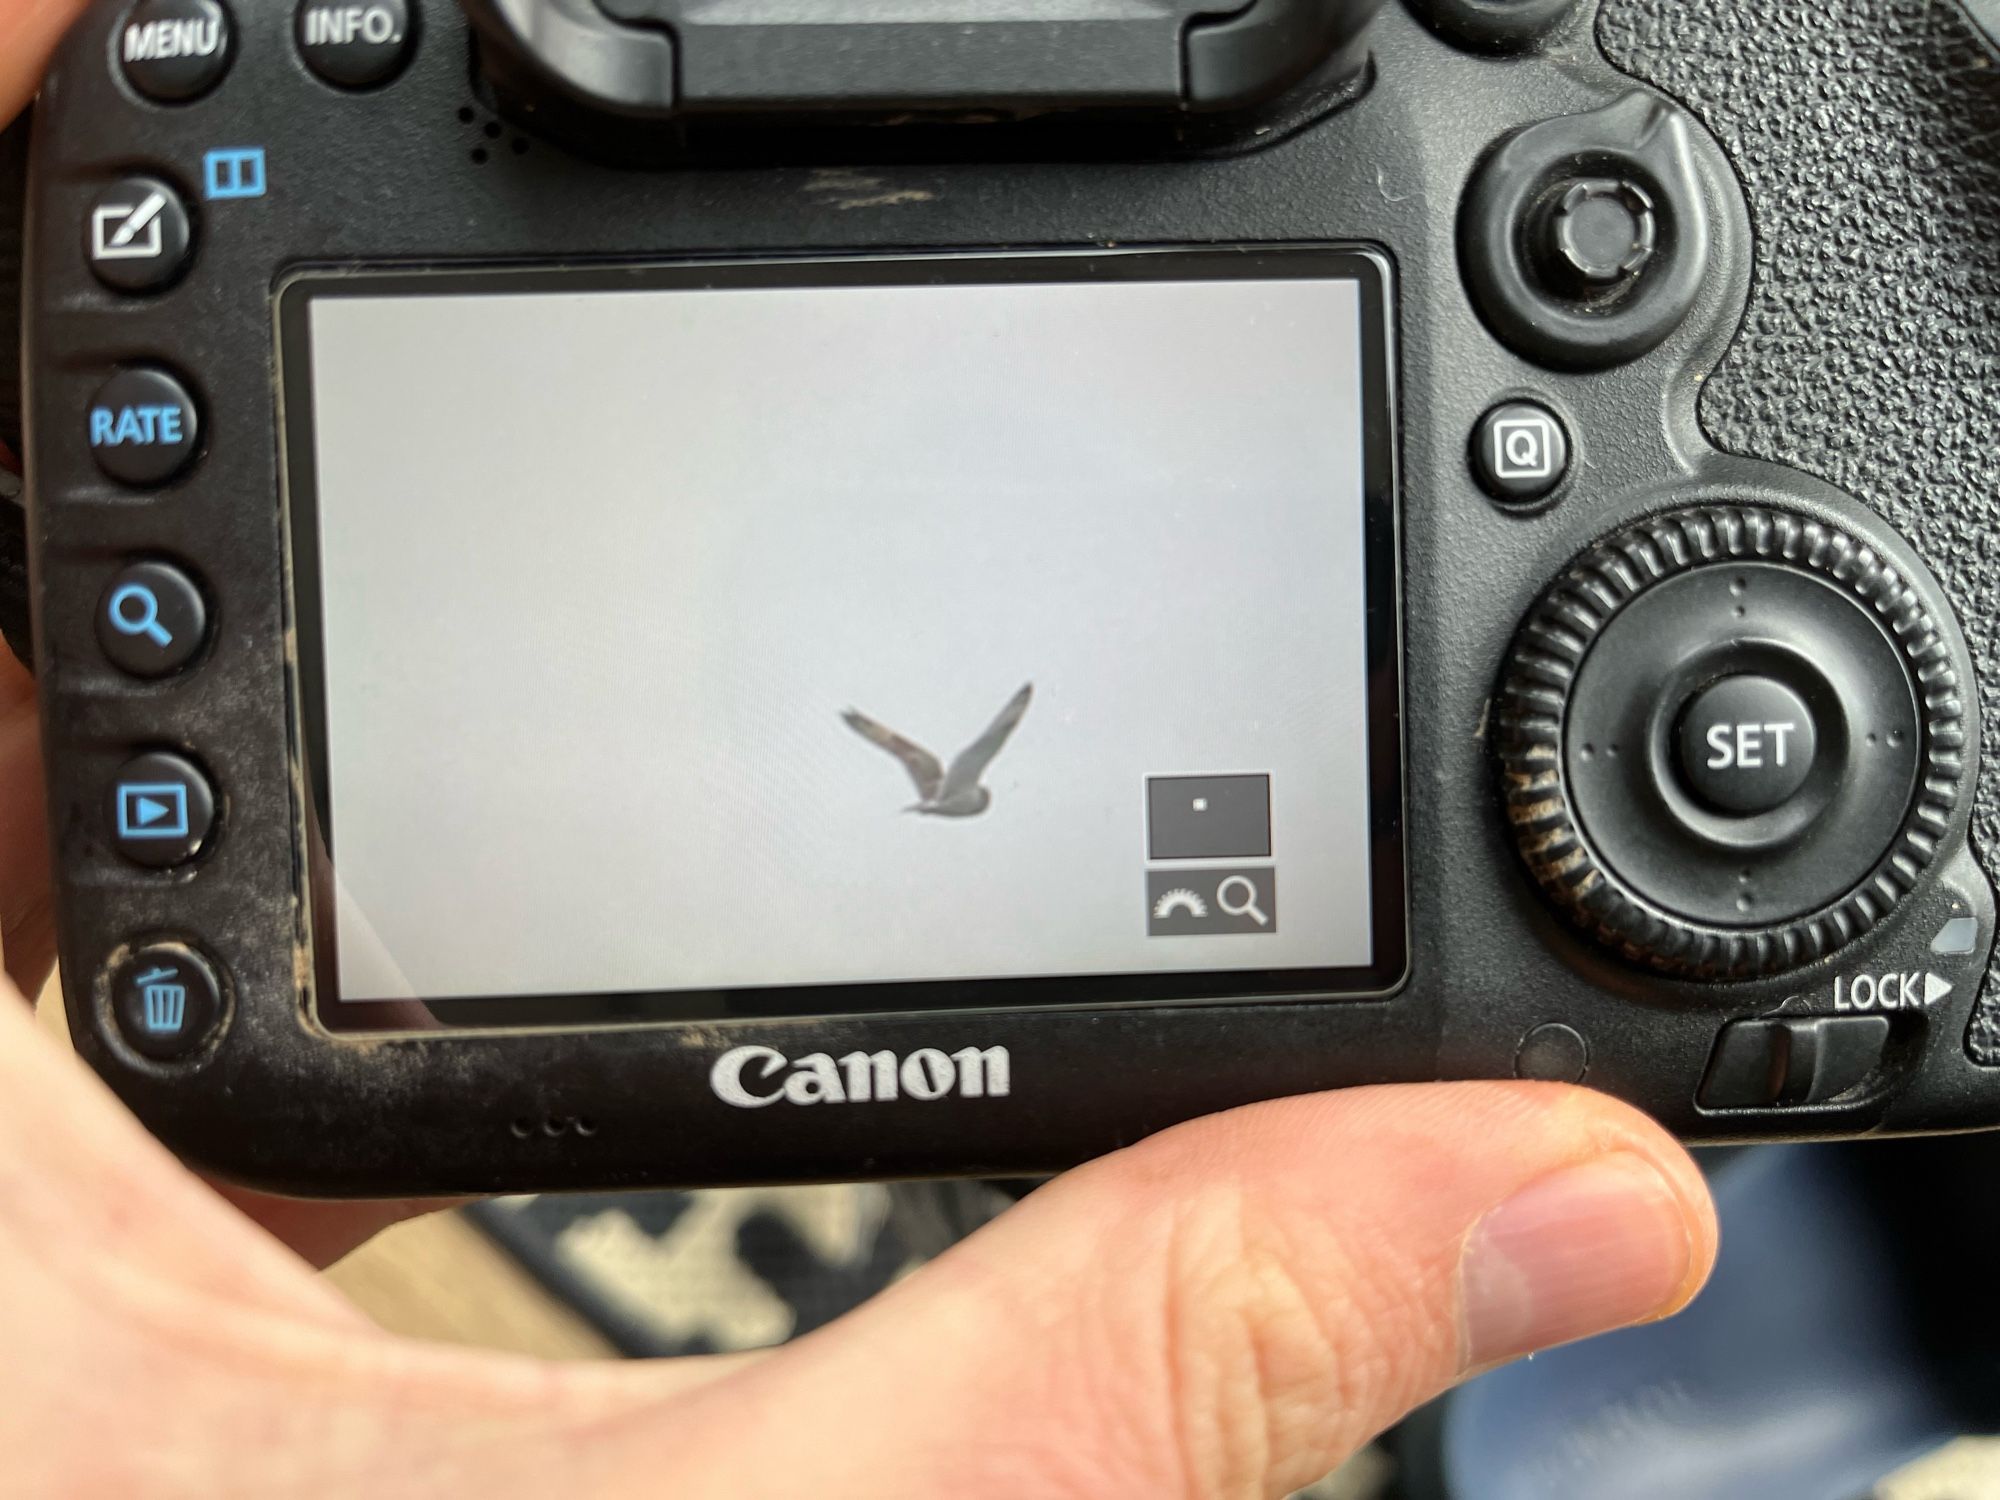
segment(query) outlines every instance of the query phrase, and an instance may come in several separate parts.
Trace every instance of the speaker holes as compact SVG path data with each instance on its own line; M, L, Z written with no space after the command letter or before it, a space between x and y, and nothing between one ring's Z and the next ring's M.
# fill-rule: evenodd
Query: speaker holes
M538 1136L550 1140L559 1139L571 1135L588 1139L598 1134L599 1125L591 1116L550 1114L539 1118L528 1116L518 1117L509 1123L509 1132L517 1140L525 1141Z
M531 145L530 139L518 133L511 133L502 121L485 115L478 107L468 104L456 109L456 118L462 125L477 127L477 133L467 152L468 158L473 165L482 166L493 160L503 141L515 157L527 156Z

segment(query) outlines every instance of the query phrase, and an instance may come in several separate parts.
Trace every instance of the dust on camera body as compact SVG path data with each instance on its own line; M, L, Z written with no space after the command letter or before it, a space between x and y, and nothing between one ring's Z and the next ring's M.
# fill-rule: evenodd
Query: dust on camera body
M35 116L25 311L34 597L66 995L76 1044L154 1130L203 1167L268 1188L338 1195L1052 1170L1201 1112L1342 1084L1514 1076L1604 1087L1699 1140L1937 1131L2000 1124L2000 1032L1986 978L1995 900L1980 852L2000 799L1979 758L1981 686L2000 683L1990 336L1972 313L2000 258L1994 224L1892 201L1896 171L1977 177L1981 111L1972 22L1941 8L1919 35L1886 3L1827 18L1775 0L1294 0L939 4L795 6L782 24L687 0L119 0L92 9L67 43ZM1887 97L1928 152L1883 164Z

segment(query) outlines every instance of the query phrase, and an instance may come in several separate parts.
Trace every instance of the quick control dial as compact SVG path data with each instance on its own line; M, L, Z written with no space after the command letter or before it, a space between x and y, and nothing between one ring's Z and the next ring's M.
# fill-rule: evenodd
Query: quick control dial
M1495 746L1507 815L1526 866L1571 921L1628 958L1671 973L1742 979L1792 969L1840 949L1876 925L1920 883L1946 833L1969 774L1969 732L1960 665L1937 603L1878 550L1837 528L1779 509L1716 505L1659 515L1612 536L1578 560L1527 616L1507 660L1498 702Z

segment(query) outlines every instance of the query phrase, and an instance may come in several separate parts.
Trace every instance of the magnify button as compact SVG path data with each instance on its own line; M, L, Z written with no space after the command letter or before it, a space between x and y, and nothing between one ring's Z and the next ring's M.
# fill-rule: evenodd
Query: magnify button
M1221 881L1216 888L1216 901L1220 911L1231 917L1252 919L1260 929L1271 926L1271 917L1259 906L1260 895L1257 885L1250 877L1243 875L1231 875Z
M130 675L147 678L163 677L182 669L199 652L207 632L207 612L200 590L183 571L165 562L149 561L127 566L111 580L100 599L95 623L99 644L113 664Z
M108 605L108 620L114 631L126 636L144 636L163 649L171 649L175 637L159 622L159 603L156 591L145 584L127 583L114 590Z

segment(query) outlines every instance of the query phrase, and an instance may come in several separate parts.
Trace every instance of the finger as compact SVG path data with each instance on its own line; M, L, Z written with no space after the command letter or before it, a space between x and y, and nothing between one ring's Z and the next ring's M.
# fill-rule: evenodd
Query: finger
M1700 1174L1669 1136L1628 1107L1584 1091L1532 1084L1466 1084L1374 1089L1261 1105L1171 1131L1061 1179L846 1321L688 1400L673 1428L685 1491L727 1480L739 1496L782 1492L759 1475L815 1474L814 1493L1069 1497L1278 1495L1317 1479L1398 1417L1471 1371L1530 1351L1678 1310L1702 1283L1714 1255L1716 1229ZM632 1484L657 1454L657 1434L632 1433Z
M25 106L34 93L56 43L83 6L86 0L0 0L0 125L11 119Z
M95 1284L108 1298L169 1283L191 1317L216 1304L269 1308L351 1325L358 1317L284 1249L250 1225L154 1141L80 1060L59 1048L9 996L0 995L0 1298L18 1296L23 1266L58 1260L69 1282Z
M39 991L54 963L54 931L44 783L34 682L24 667L0 645L0 947L8 976L30 999Z
M42 777L32 680L4 649L0 649L0 768L0 924L7 972L28 997L37 993L54 962ZM85 0L0 0L0 128L13 119L32 98L59 38L83 8Z
M241 1292L242 1262L214 1253L214 1236L225 1233L231 1245L252 1239L247 1262L291 1296L301 1267L240 1222L240 1213L313 1267L330 1264L390 1224L445 1206L440 1202L307 1202L202 1182L167 1153L80 1062L40 1033L25 1016L1 1017L0 1054L0 1217L21 1232L15 1250L29 1246L74 1257L72 1241L88 1237L85 1259L151 1258L153 1263L219 1267L224 1278L211 1292ZM7 983L0 979L0 1012L19 1009ZM0 1262L4 1262L8 1224L0 1221ZM102 1233L104 1219L117 1222L117 1232ZM144 1225L144 1238L134 1238L134 1224Z

